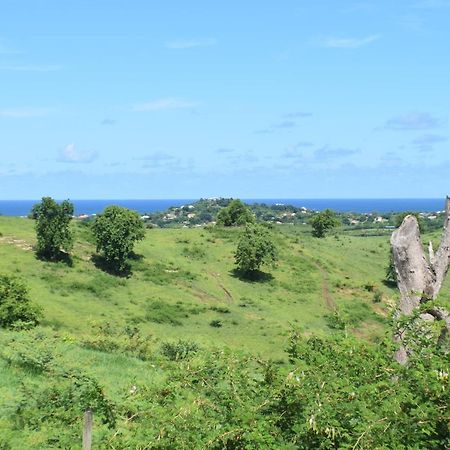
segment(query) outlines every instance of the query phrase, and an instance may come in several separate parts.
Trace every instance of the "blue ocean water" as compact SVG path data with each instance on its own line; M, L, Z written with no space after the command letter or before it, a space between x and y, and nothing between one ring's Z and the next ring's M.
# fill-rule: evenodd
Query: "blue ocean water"
M406 211L431 212L443 210L445 201L441 199L242 199L248 203L285 204L316 210L321 210L329 208L339 212L348 212L365 213L376 212L381 213ZM102 212L107 205L119 205L137 211L142 214L149 212L163 211L172 206L179 206L194 203L196 199L185 199L137 200L129 199L123 200L112 199L108 200L73 200L76 215L85 214L94 214ZM24 216L28 214L33 206L39 200L0 200L0 215L15 216Z

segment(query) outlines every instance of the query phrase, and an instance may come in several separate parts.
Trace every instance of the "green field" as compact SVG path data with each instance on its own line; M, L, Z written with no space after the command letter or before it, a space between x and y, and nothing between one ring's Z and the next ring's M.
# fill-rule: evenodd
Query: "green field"
M131 385L161 387L167 385L174 363L163 360L159 355L162 344L180 339L196 342L203 351L222 351L226 348L282 364L287 362L285 350L291 328L296 328L304 336L334 334L337 321L345 325L346 332L364 340L377 342L389 328L390 318L398 295L395 287L384 282L389 252L389 235L367 236L342 232L324 239L312 238L306 226L278 226L272 231L280 252L279 264L258 281L246 281L235 275L233 255L240 229L148 229L145 239L136 246L131 277L121 278L105 273L94 265L92 258L95 248L88 226L79 222L72 224L75 234L72 266L37 260L32 250L35 240L33 220L18 218L0 217L0 273L14 275L26 281L31 299L43 309L43 323L28 336L24 332L1 331L0 391L0 449L59 448L48 443L49 430L45 427L36 429L13 425L11 420L19 399L24 395L23 383L45 385L48 372L39 368L49 346L57 365L79 369L96 378L112 401L122 402ZM138 328L144 342L139 342L155 358L137 358L123 331ZM440 296L447 302L450 297L450 286L447 281ZM1 446L4 441L11 447Z
M336 308L355 316L353 326L355 333L370 336L380 329L396 292L383 284L388 256L388 236L366 237L340 235L323 239L313 239L303 229L287 226L276 229L274 233L280 252L279 266L270 272L271 277L258 282L249 282L234 275L234 251L240 230L182 229L148 230L145 240L136 246L137 259L132 262L132 277L119 279L96 268L91 259L95 249L87 228L78 223L74 225L76 237L73 266L37 261L31 249L35 240L32 220L1 217L0 272L19 276L28 282L31 298L45 309L43 325L79 336L90 332L93 322L108 322L122 326L137 325L161 340L181 337L193 339L204 345L223 345L275 357L282 347L288 330L294 324L306 333L323 333L328 331L326 317ZM373 304L374 290L383 292L383 302ZM212 320L220 320L223 327L215 328L209 325Z

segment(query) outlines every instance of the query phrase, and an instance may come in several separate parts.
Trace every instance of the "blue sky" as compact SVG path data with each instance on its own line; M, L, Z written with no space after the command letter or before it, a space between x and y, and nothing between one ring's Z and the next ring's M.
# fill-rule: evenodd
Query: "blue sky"
M0 199L32 199L47 195L64 198L193 198L209 196L229 196L249 198L441 197L450 192L449 116L450 100L450 0L347 1L321 0L236 1L66 0L1 0L0 9Z

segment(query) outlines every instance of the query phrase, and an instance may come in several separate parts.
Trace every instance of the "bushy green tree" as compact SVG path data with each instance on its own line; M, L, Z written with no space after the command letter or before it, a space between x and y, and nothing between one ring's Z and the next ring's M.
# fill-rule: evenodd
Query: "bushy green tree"
M239 271L249 275L258 271L262 265L272 265L278 260L278 253L273 238L267 228L260 225L251 224L246 226L245 230L239 239L235 255L235 262Z
M5 328L18 327L26 328L37 325L40 317L40 310L30 302L27 289L24 284L17 279L6 275L0 275L0 326Z
M253 214L247 206L239 199L235 199L230 202L227 206L220 210L217 216L217 224L220 225L229 227L232 226L240 226L255 222L255 218Z
M59 259L63 252L69 253L73 246L73 236L70 228L70 224L74 211L73 205L70 201L66 200L58 204L55 200L50 197L43 197L41 202L33 206L32 211L32 216L36 221L37 244L36 249L37 255L42 258L49 259Z
M327 209L317 214L311 219L310 223L313 229L312 234L314 237L323 238L326 234L337 226L338 226L339 222L336 216L336 213L330 209Z
M145 234L145 226L139 215L135 212L119 206L110 206L105 209L103 213L98 215L93 224L93 231L96 239L97 251L102 252L106 263L115 272L123 272L127 267L127 259L130 255L133 249L135 242L144 238Z

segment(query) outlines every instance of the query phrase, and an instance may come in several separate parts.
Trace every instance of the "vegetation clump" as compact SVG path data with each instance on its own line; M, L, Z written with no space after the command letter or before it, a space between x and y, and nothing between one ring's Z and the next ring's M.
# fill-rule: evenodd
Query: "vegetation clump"
M217 216L217 224L223 226L229 227L234 226L241 226L255 222L255 217L248 207L239 199L235 199L230 202L227 206L220 210Z
M273 238L267 228L260 225L248 225L239 240L235 254L235 262L239 271L245 275L251 276L260 270L261 266L266 265L273 266L278 259L278 252L275 244Z
M73 236L69 226L73 216L74 211L74 207L72 203L66 200L59 204L55 200L50 197L43 197L41 203L35 204L32 210L32 217L37 221L35 226L37 237L36 253L39 258L54 260L64 259L67 254L73 248Z
M38 325L41 314L39 308L33 305L30 300L28 295L28 291L24 284L17 279L13 277L5 275L0 275L0 327L9 328L28 328Z
M174 343L170 342L166 342L162 343L161 348L161 353L170 360L173 361L185 360L189 359L196 354L199 350L199 346L195 342L180 339Z
M139 215L135 212L123 207L115 206L110 206L105 209L103 213L97 216L93 224L93 231L96 239L97 251L102 252L106 265L116 273L120 273L126 271L129 267L127 260L132 253L135 242L143 239L145 235L145 226Z
M310 223L313 229L312 234L314 237L321 238L325 237L327 233L333 229L338 226L339 222L335 212L329 209L327 209L317 214L311 219Z

